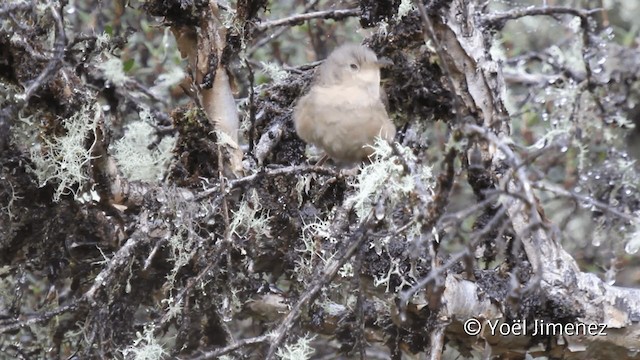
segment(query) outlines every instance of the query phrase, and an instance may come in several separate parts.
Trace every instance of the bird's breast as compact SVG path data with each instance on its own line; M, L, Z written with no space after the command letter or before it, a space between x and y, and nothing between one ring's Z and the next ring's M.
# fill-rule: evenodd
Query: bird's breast
M334 86L330 87L322 87L315 89L313 96L316 103L325 108L366 108L380 102L380 95L379 86L374 89L351 86Z
M294 120L298 134L307 142L320 146L334 159L349 162L361 160L370 153L370 148L365 145L372 145L375 135L391 140L395 134L395 128L389 118L379 96L379 87L377 93L372 93L367 88L351 87L316 87L301 99L294 113Z

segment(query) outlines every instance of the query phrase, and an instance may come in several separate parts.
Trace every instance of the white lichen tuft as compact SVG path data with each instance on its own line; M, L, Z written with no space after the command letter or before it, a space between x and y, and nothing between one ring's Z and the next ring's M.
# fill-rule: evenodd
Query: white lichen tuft
M195 254L197 249L196 246L196 242L193 235L190 236L188 229L175 234L168 239L167 243L171 252L170 259L174 262L173 267L166 277L168 284L173 285L180 269L184 266L188 264Z
M92 158L91 153L96 141L87 146L87 141L91 136L95 139L96 124L102 116L102 112L98 103L84 105L78 112L64 121L65 135L54 137L50 140L45 138L44 143L32 147L30 151L31 158L35 166L33 171L38 179L40 187L51 184L55 187L53 198L55 202L59 201L61 196L74 193L74 187L82 188L87 183L87 167Z
M105 32L102 32L102 33L96 36L96 47L99 49L105 48L110 42L111 38L109 34Z
M123 64L120 58L111 57L105 61L97 65L97 68L103 71L104 77L112 83L117 86L122 86L127 79L123 69Z
M268 76L276 83L282 83L288 78L289 74L284 70L276 63L265 62L261 62L262 66L263 66L262 71Z
M143 108L140 112L140 117L143 121L135 122L129 125L123 138L114 143L114 156L124 176L131 180L139 180L152 182L161 180L172 157L172 150L176 141L176 137L164 137L154 149L148 149L153 139L154 128L146 122L151 120L151 115L148 108Z
M269 237L271 230L269 225L271 217L267 212L263 210L259 200L259 195L255 189L251 189L248 193L246 193L237 210L233 214L230 224L230 233L237 236L245 236L250 234L258 238L263 237Z
M2 205L0 202L0 212L5 212L11 220L12 219L13 219L15 215L12 210L14 210L14 203L15 201L23 198L23 197L17 194L13 185L10 181L7 181L8 186L7 193L10 191L11 193L9 197L8 195L8 199L6 205ZM0 178L0 180L5 180L1 178Z
M431 167L424 165L417 166L412 176L406 173L401 160L393 153L393 149L387 141L377 138L373 146L374 152L370 158L372 163L362 167L358 176L349 185L355 189L354 194L347 199L347 203L351 205L360 219L366 217L385 193L387 200L385 208L391 209L416 190L416 183L420 182L425 190L430 192L424 196L432 196L432 190L435 185ZM416 164L416 159L409 148L398 145L399 153L407 162Z
M285 344L284 347L279 348L276 354L280 359L285 360L305 360L310 359L315 350L310 344L314 340L315 336L310 336L306 335L306 336L299 338L295 343L291 344Z
M153 332L154 328L153 326L145 326L144 333L137 332L136 334L137 338L132 345L122 351L123 355L126 359L137 360L159 360L164 358L168 354L154 336Z
M161 302L166 308L166 314L165 314L168 319L173 319L178 317L183 311L184 305L182 300L176 301L173 296L169 296L169 297L161 300Z
M181 82L187 74L178 66L172 66L164 73L159 75L157 79L154 83L150 90L156 97L161 98L168 98L170 89Z
M336 253L330 250L334 248L326 244L337 244L338 240L332 233L332 224L330 219L324 220L318 218L314 222L303 225L302 232L302 241L303 247L295 249L301 255L297 258L295 266L295 272L297 280L302 283L306 283L311 278L318 267L324 267L335 257ZM347 262L339 269L338 274L344 278L349 278L354 276L353 264Z
M402 0L398 8L398 12L395 17L396 20L400 20L405 16L415 9L415 7L412 0Z
M389 23L383 20L378 23L376 33L379 37L384 38L386 38L388 34L389 28Z

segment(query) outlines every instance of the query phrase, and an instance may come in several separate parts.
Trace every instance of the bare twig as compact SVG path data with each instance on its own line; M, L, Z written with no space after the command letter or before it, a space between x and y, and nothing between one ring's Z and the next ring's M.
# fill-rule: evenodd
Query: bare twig
M286 66L288 65L283 65L283 70L294 73L301 74L308 70L314 69L315 68L322 64L323 60L318 60L320 61L316 61L298 66L294 67Z
M261 48L268 43L274 40L287 31L290 27L282 27L274 32L274 33L267 36L262 39L255 44L251 48L248 52L248 56L253 55L257 50ZM307 13L311 9L316 6L319 0L313 0L303 8L302 13Z
M228 181L228 188L233 189L241 187L256 181L262 177L271 177L288 174L291 175L297 175L309 173L316 173L329 176L338 177L339 173L330 168L319 166L290 166L282 168L272 169L267 171L263 171L241 178ZM200 200L220 191L219 185L201 192L192 199L196 201Z
M485 26L499 30L502 29L507 21L529 16L545 16L570 15L579 18L582 31L582 57L586 73L586 79L589 91L591 92L596 84L593 79L591 66L587 58L587 53L591 44L590 35L591 31L589 23L589 19L592 14L602 11L602 9L594 9L584 10L558 6L546 7L534 8L518 8L505 12L496 12L483 15L481 20ZM598 96L593 93L593 100L596 104L601 112L605 114L605 109Z
M362 283L360 276L364 254L364 247L361 247L355 257L353 269L355 276L353 276L354 287L357 291L356 310L355 308L357 326L356 335L356 346L361 360L366 359L365 352L366 354L365 339L365 317L364 313L365 289Z
M430 345L431 343L428 360L442 360L442 354L444 346L444 341L445 337L444 334L446 327L444 326L438 326L430 333Z
M227 269L232 269L232 256L231 251L227 250L231 248L232 236L231 232L229 211L229 207L227 197L226 188L228 180L223 174L224 171L221 145L219 143L218 148L218 166L219 174L220 183L219 181L220 194L222 197L222 215L224 223L224 243L227 248L226 255L226 265Z
M150 236L149 232L151 231L147 212L141 212L137 229L126 242L107 263L107 264L95 278L91 287L83 294L82 301L85 301L91 305L96 305L96 293L102 288L109 288L113 282L117 280L117 276L120 272L119 271L134 259L135 251L142 246L157 238Z
M548 191L560 196L571 198L577 201L587 203L603 211L619 217L631 222L636 222L638 218L620 211L611 206L610 205L597 200L591 197L579 194L565 189L555 184L548 182L540 181L532 184L533 187L543 191Z
M496 12L483 15L482 20L484 25L500 30L508 20L513 20L529 16L545 16L568 15L579 17L581 22L588 23L588 19L592 14L600 11L602 9L595 9L585 10L556 6L551 7L523 8L515 8L505 12Z
M2 324L0 327L0 334L6 333L27 327L37 324L46 322L55 317L65 313L77 310L80 304L80 301L74 301L70 303L59 307L50 311L38 314L26 316L16 321L14 319L6 320L8 319L2 320Z
M252 338L241 340L229 345L222 348L207 352L199 356L187 359L191 360L205 360L216 359L225 354L229 353L238 349L245 346L259 344L271 341L271 334L266 334L268 335L264 335Z
M256 26L257 30L262 31L273 27L282 26L291 26L300 24L307 20L316 19L327 19L340 20L349 17L357 16L361 13L359 8L353 8L351 9L343 9L319 11L302 14L298 14L276 20L268 21L261 23Z
M252 56L255 52L273 40L274 40L286 32L289 28L290 27L281 27L272 34L269 35L265 37L259 41L253 46L248 50L248 56Z
M420 280L410 288L401 292L399 295L400 302L399 307L402 313L413 296L419 291L424 288L430 283L434 281L448 269L449 269L469 255L471 249L488 233L493 229L495 225L499 224L502 220L506 213L506 207L501 207L500 209L485 226L482 230L474 233L467 245L467 249L464 250L452 255L444 265L432 268L428 275Z
M373 217L371 212L364 220L351 238L343 243L348 245L345 249L330 262L325 266L321 274L301 296L281 323L274 331L275 335L271 342L267 355L264 359L269 360L274 358L278 348L289 333L302 312L302 307L310 303L317 297L320 290L330 282L336 275L338 271L362 245L368 237L367 235L368 229Z

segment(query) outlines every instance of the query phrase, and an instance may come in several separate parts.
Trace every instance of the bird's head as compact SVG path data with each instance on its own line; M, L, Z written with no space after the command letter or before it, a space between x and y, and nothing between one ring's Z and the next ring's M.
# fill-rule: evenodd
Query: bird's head
M347 44L339 47L333 51L320 67L319 71L318 84L325 86L330 86L343 84L369 88L376 92L379 92L380 80L380 68L391 63L387 60L379 60L374 52L368 48L364 46L353 44Z

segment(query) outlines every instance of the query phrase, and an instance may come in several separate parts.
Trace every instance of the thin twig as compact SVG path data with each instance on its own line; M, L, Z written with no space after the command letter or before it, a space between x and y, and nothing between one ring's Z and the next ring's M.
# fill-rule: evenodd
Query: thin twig
M444 334L446 327L444 326L438 326L430 333L430 345L431 343L428 360L442 360L442 354L444 346L444 338L445 338Z
M365 326L364 303L365 299L364 294L365 290L360 276L364 254L364 247L361 247L355 257L353 269L354 273L353 280L355 286L354 287L357 291L356 310L355 308L357 326L356 337L356 346L359 352L360 360L366 359L365 336Z
M506 21L518 19L523 17L534 16L552 16L565 14L579 17L583 22L587 22L590 15L599 11L602 9L594 9L586 10L557 6L553 6L551 7L517 8L504 12L495 12L483 15L481 19L483 21L483 25L499 30L503 27Z
M199 356L193 358L189 358L189 360L205 360L216 359L225 354L229 353L238 349L245 346L259 344L267 342L271 340L271 334L266 334L268 335L264 335L252 338L241 340L222 348L207 352Z
M592 205L603 211L619 217L631 222L636 223L637 218L623 212L619 211L608 204L599 201L589 196L582 195L565 189L560 186L549 182L540 181L532 184L533 187L543 191L548 191L560 196L575 199L573 200L584 202Z
M496 12L483 15L481 19L484 26L500 30L502 29L507 21L530 16L543 16L570 15L579 18L582 31L582 57L585 68L587 85L591 93L596 84L593 79L591 65L587 59L588 55L587 53L591 44L589 19L591 15L603 10L599 8L586 10L558 6L546 7L522 8L513 9L507 12ZM592 93L593 99L601 113L605 113L604 106L596 95Z
M257 30L262 31L273 27L282 26L290 26L302 24L305 21L313 19L327 19L340 20L348 17L352 17L360 15L360 8L354 8L350 9L343 9L319 11L302 14L298 14L277 20L267 21L256 25Z
M273 177L281 175L299 175L309 173L314 173L336 177L340 174L333 169L321 166L298 166L291 166L274 169L264 170L259 172L242 178L231 180L228 183L228 189L233 189L241 187L253 182L254 182L263 177ZM220 191L219 185L209 189L208 189L197 194L193 199L195 201L201 200L211 195Z
M224 223L224 243L227 248L226 255L226 268L230 271L232 268L232 256L230 249L232 248L231 243L232 243L229 211L229 207L227 197L226 188L228 180L223 174L224 172L223 160L222 151L222 145L218 144L218 168L220 196L222 196L222 215Z
M289 28L290 27L281 27L272 34L269 35L265 37L259 41L253 46L249 50L247 55L251 57L254 53L273 40L274 40L286 32Z
M80 302L76 300L68 304L59 307L50 311L38 314L26 316L27 319L21 318L17 321L9 320L2 320L3 324L0 328L0 334L18 330L27 327L37 324L46 322L54 317L58 316L61 314L69 312L74 311L78 308Z
M420 290L425 288L430 283L434 281L446 270L451 268L465 257L468 256L472 248L488 233L493 229L495 225L499 224L506 213L506 207L502 206L486 225L479 231L473 234L473 236L468 243L466 249L451 256L446 263L439 267L432 268L428 275L420 280L410 288L401 292L399 295L400 302L399 307L402 313L413 296Z
M257 50L263 47L263 46L279 37L289 29L289 27L282 27L273 33L265 37L252 46L250 50L247 52L249 57L253 55ZM302 13L307 13L311 9L316 6L319 0L314 0L307 4L302 11Z
M369 225L373 217L371 212L364 220L351 238L344 242L344 244L349 244L344 251L324 267L320 277L313 282L309 289L305 291L294 306L274 332L275 336L272 340L265 360L270 360L274 358L277 350L291 330L302 313L302 307L312 302L318 295L322 288L328 284L336 275L338 271L362 245L368 237L367 234Z

